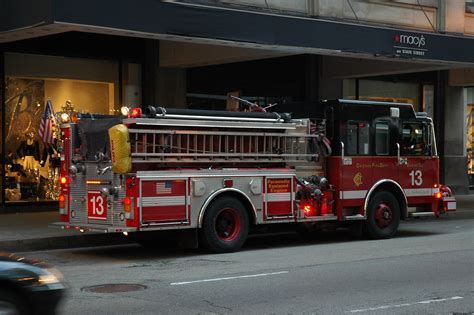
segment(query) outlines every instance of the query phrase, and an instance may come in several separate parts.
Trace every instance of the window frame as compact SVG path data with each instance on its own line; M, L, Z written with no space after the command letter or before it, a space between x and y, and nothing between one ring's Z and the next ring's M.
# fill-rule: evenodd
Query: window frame
M374 124L374 152L375 156L389 156L391 152L390 147L391 142L390 127L390 122L386 121L375 121ZM377 140L378 130L377 125L379 124L384 125L387 127L386 148L386 153L382 153L378 152Z
M401 145L401 152L402 156L417 157L424 157L431 156L434 154L427 154L426 149L427 145L431 145L433 144L428 142L433 141L432 135L430 136L431 131L430 130L430 126L428 123L421 121L412 121L408 120L401 122L401 129L400 131L401 137L400 141ZM422 133L422 140L425 146L420 149L422 150L421 154L415 154L407 152L405 144L403 132L406 125L415 125L415 124L421 127ZM431 153L433 153L433 148L430 149Z
M371 154L371 126L369 121L363 120L347 120L346 123L346 136L345 134L346 145L344 150L344 154L348 156L370 156ZM349 147L348 134L349 126L352 125L356 125L357 129L356 128L357 131L356 136L357 134L356 154L353 154L349 153ZM360 153L360 144L361 146L360 137L360 132L361 128L359 127L361 123L365 124L366 128L368 128L367 139L368 149L366 154L362 153Z

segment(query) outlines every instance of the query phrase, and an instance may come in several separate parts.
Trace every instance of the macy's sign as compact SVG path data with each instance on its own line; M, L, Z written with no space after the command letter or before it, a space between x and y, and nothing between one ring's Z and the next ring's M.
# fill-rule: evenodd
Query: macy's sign
M416 46L419 48L423 46L425 46L426 42L424 37L423 35L419 36L401 35L396 35L395 38L395 42L401 44L406 44Z

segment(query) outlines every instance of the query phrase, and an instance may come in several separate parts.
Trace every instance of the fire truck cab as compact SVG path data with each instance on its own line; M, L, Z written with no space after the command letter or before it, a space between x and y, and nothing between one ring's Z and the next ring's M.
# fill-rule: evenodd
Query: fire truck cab
M342 100L321 102L318 107L327 121L327 136L332 142L333 155L327 158L327 174L329 182L339 189L335 197L337 216L346 220L363 218L366 222L366 231L370 237L389 237L395 234L399 220L411 217L434 216L456 209L456 203L450 189L439 182L439 158L437 152L433 121L424 113L415 113L411 104Z
M407 104L336 100L316 103L317 119L294 119L288 113L234 112L173 109L149 106L145 110L135 109L125 117L85 117L62 126L62 153L60 211L62 221L52 225L70 229L123 233L161 231L167 230L197 233L199 244L215 252L226 252L238 250L245 241L252 225L292 224L299 228L313 228L327 224L338 225L361 224L370 238L389 238L396 234L400 220L410 217L435 216L456 209L456 203L449 188L439 183L439 164L432 120L422 113L415 113L412 106Z

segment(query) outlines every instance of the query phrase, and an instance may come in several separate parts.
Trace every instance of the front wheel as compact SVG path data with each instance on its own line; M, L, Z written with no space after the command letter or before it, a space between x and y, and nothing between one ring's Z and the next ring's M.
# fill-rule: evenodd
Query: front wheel
M397 232L400 221L400 207L396 198L389 191L379 191L374 194L374 196L370 199L367 211L366 232L369 238L374 239L384 239L393 237Z
M29 310L25 299L18 295L6 290L0 289L0 314L11 315L18 315L29 314Z
M249 219L245 208L239 200L233 197L225 196L214 201L207 210L204 217L202 228L199 233L200 239L200 243L206 248L211 251L219 253L236 251L241 248L247 237L249 229Z

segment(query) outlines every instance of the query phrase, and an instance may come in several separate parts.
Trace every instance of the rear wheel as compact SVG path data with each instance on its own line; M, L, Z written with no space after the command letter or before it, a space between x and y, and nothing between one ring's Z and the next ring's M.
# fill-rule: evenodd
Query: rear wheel
M249 219L245 208L239 200L233 197L225 196L214 201L207 210L204 217L202 227L199 234L201 244L210 251L221 253L226 252L232 252L241 248L247 237L249 229Z
M366 231L369 238L376 239L392 238L397 232L400 220L400 207L396 198L389 191L377 191L370 200L367 211Z

